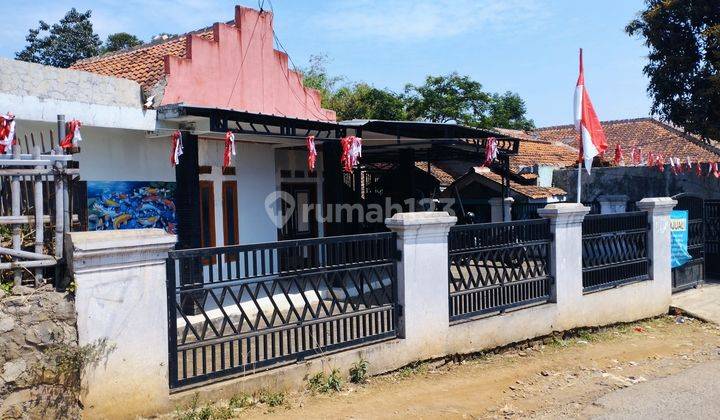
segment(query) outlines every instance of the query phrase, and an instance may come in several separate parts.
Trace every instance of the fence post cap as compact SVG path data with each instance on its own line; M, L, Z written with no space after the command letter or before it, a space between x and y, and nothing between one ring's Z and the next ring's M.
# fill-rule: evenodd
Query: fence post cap
M448 212L409 212L405 213L397 213L390 218L385 219L385 223L388 228L407 226L430 225L454 225L457 221L457 217L453 216L450 216Z
M590 211L590 207L585 206L580 203L565 203L561 202L559 203L552 203L548 204L544 207L537 210L540 215L544 217L551 217L557 215L570 214L579 213L586 214Z
M639 210L644 211L655 213L669 213L677 205L677 201L669 197L656 197L654 198L645 198L637 202L637 206Z

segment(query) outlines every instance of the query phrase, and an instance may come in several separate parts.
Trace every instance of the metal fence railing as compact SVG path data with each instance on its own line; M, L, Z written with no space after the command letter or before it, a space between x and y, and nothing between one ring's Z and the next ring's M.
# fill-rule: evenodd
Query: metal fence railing
M690 261L686 262L683 266L672 269L672 286L673 292L678 292L696 286L704 280L704 251L705 245L704 224L704 220L702 219L692 219L688 221L688 252L692 258Z
M549 261L551 238L549 220L542 219L499 223L492 223L457 226L450 229L448 244L449 264L449 301L450 321L454 322L480 315L502 311L515 307L547 302L550 298L551 277L549 271Z
M215 379L230 375L240 375L298 361L304 358L329 351L395 337L398 317L396 267L397 254L395 233L379 233L246 245L171 251L167 264L168 305L169 311L169 364L171 388Z
M585 216L582 226L582 246L583 290L589 292L615 287L626 283L649 279L649 260L647 250L647 241L649 228L647 212L640 212Z

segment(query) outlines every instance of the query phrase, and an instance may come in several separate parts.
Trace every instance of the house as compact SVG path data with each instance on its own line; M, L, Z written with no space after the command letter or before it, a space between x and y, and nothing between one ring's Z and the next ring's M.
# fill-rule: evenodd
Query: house
M233 20L172 38L79 61L66 70L7 60L2 79L20 79L23 86L1 86L0 107L16 112L19 137L55 129L57 113L82 122L83 141L79 149L80 180L75 187L85 190L87 197L78 196L76 207L87 203L87 229L114 229L161 226L178 234L178 248L208 247L351 234L384 229L382 221L396 211L408 210L407 200L429 198L423 191L437 188L433 180L415 168L418 162L483 161L486 138L496 137L502 163L519 150L520 139L497 132L450 124L403 121L337 121L334 111L322 108L319 91L303 87L301 74L291 69L287 55L273 48L273 14L237 6ZM364 138L360 165L352 171L342 171L340 138L352 135ZM340 214L336 206L358 206L363 211L380 198L388 198L391 209L384 208L374 224L369 224L351 211ZM171 135L179 129L185 150L177 166L170 165ZM306 137L314 135L318 153L315 171L310 171L307 162ZM226 132L235 135L236 153L228 167L223 166ZM58 98L48 101L53 92L61 92ZM301 208L312 209L304 215Z

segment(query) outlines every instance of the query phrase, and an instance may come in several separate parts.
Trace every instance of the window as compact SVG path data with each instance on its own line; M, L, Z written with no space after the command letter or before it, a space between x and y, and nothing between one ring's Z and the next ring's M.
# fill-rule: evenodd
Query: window
M215 246L215 229L214 206L214 200L213 181L200 181L200 247L211 247ZM207 264L211 263L211 261L206 259L202 263Z
M223 203L223 218L224 240L224 245L237 245L239 242L238 226L237 195L237 185L236 181L223 181L222 185Z

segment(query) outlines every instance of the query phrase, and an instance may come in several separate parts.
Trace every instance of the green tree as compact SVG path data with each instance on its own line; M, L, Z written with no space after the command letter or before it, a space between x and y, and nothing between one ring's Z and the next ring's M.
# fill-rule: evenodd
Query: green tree
M138 38L134 35L124 32L119 32L108 36L107 39L102 47L102 52L104 53L118 51L134 47L142 44L143 42Z
M331 108L330 103L337 89L337 85L343 82L345 78L338 76L329 76L326 66L328 59L326 55L311 55L309 61L309 66L298 70L303 75L303 85L320 91L322 99L322 106L326 108Z
M482 90L482 85L468 76L461 76L456 71L447 75L437 76L427 76L424 84L419 86L408 84L405 88L405 98L408 116L411 119L445 123L454 121L460 124L471 125L477 124L488 110L491 102L491 96Z
M509 92L502 94L492 94L488 114L483 117L479 125L488 128L494 127L524 130L530 130L534 128L534 124L533 120L526 117L527 108L524 101L517 93Z
M720 139L720 10L717 0L646 0L646 9L639 13L638 17L627 25L626 31L629 35L641 37L649 49L648 62L643 72L649 77L648 92L653 99L652 112L680 127L705 139L711 138Z
M30 29L26 37L27 45L23 50L16 53L16 58L19 60L32 62L59 67L67 67L79 60L97 55L100 50L101 42L98 35L94 33L90 19L92 12L89 10L83 13L78 12L74 7L57 23L52 25L41 20L37 29Z
M339 120L359 119L402 120L406 119L403 98L399 95L386 89L379 89L365 83L358 83L350 86L344 86L333 93L328 101L328 107L336 111Z

